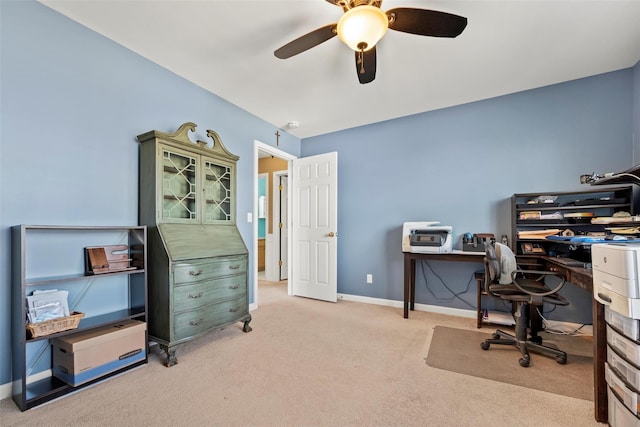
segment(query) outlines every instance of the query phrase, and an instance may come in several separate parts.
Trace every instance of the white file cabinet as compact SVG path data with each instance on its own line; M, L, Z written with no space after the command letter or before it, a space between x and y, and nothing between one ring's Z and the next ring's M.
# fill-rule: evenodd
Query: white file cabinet
M607 342L607 360L605 368L605 377L608 388L608 423L613 427L640 427L640 245L631 243L592 244L593 287L594 298L605 305L605 314Z
M638 338L638 331L640 327L640 320L626 317L614 311L609 307L605 305L605 318L607 322L607 359L605 371L605 377L608 387L608 422L611 427L640 427L640 342Z

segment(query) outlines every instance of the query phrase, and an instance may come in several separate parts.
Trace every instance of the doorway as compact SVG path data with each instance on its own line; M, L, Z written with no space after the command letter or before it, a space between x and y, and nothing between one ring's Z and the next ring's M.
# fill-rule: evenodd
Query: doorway
M289 190L292 162L296 157L278 149L254 140L254 214L254 254L260 258L262 250L258 246L264 244L264 271L259 271L259 259L254 262L253 287L254 302L251 306L252 311L259 307L259 288L258 284L260 279L272 282L276 282L287 279L290 275L291 267L289 263L291 246L288 228L290 205ZM260 177L266 177L267 184L265 190L261 191ZM291 282L287 284L287 295L292 295ZM259 196L266 196L262 200Z

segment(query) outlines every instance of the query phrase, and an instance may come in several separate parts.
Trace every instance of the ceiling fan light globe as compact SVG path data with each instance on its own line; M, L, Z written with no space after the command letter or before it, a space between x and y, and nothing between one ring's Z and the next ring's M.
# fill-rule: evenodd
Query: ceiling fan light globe
M373 48L376 44L385 34L388 28L389 22L387 16L380 8L368 5L362 5L351 9L344 13L338 22L337 27L337 32L340 39L348 46L355 51L367 51Z

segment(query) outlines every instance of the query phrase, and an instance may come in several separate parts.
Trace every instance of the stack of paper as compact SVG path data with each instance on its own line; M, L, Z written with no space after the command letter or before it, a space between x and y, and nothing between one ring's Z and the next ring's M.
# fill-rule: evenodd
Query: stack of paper
M68 291L55 290L34 290L31 296L27 296L28 319L30 323L38 323L57 318L69 316L68 299Z
M592 218L591 223L594 224L608 224L615 223L640 222L640 216L636 215L637 216L623 216L601 217Z
M562 231L559 229L545 229L543 230L524 230L518 231L518 237L521 239L537 239L542 240L546 238L546 236L555 235Z

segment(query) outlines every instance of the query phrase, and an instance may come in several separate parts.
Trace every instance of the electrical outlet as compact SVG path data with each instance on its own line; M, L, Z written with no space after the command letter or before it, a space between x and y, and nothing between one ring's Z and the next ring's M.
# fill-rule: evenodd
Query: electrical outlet
M367 274L366 277L366 282L369 284L373 283L373 275L371 274Z

